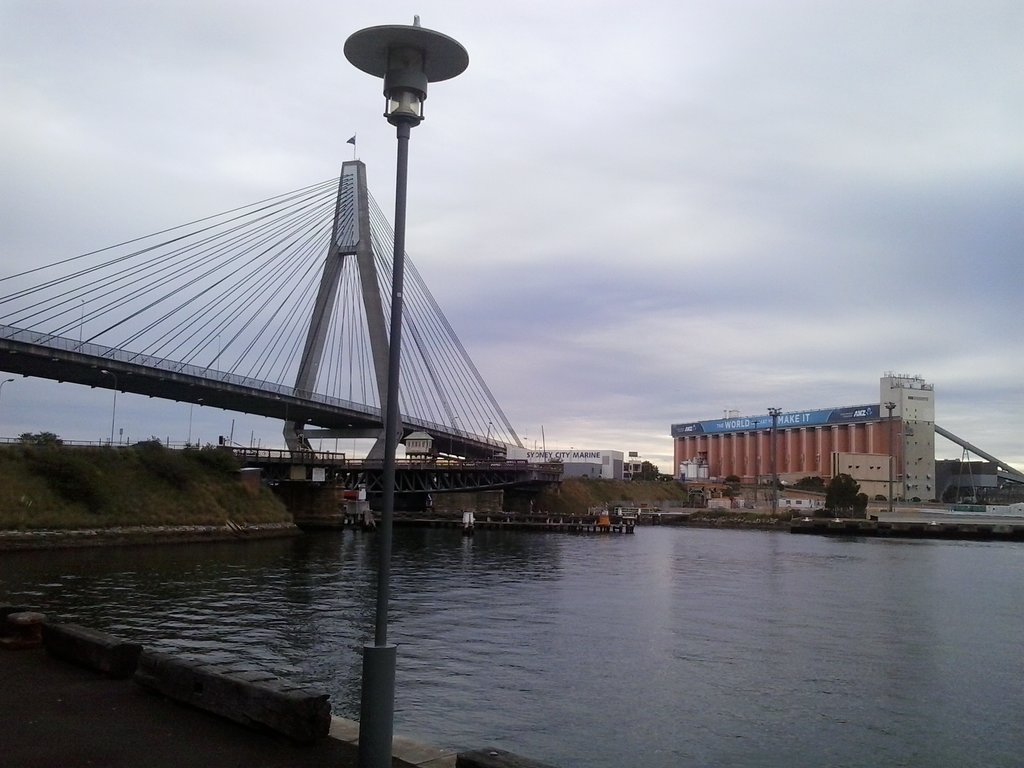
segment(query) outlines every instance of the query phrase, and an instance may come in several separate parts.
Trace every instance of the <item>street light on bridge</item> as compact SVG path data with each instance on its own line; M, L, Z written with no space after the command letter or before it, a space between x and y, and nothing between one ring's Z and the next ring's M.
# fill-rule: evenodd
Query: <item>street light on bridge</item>
M114 432L116 415L117 383L117 375L106 369L101 369L100 373L104 375L108 375L112 377L114 381L113 394L112 414L111 421L110 444L112 446L114 442Z
M412 26L398 25L375 26L355 32L345 42L344 55L356 68L384 80L385 117L396 129L398 144L389 348L386 401L384 410L385 436L381 517L374 645L364 645L359 741L359 764L361 768L387 768L391 765L396 647L387 643L387 623L397 447L400 427L399 400L400 353L404 267L408 148L411 128L422 121L428 83L454 78L468 67L468 54L463 46L448 36L420 27L418 15Z

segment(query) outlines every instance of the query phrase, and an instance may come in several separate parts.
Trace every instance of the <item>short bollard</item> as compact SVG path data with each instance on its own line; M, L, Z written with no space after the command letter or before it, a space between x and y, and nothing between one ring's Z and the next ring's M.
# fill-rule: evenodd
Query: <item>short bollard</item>
M8 635L0 639L0 644L9 649L19 649L37 647L42 644L42 628L46 618L45 614L29 611L10 613L7 618Z

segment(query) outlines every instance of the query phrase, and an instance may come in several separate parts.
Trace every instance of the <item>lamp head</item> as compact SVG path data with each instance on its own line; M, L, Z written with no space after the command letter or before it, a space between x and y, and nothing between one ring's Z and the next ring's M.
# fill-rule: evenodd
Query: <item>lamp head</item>
M393 125L404 123L417 126L423 119L423 103L426 99L428 83L454 78L468 67L468 54L463 46L453 39L441 33L421 27L417 16L413 25L386 25L367 28L354 33L345 41L344 50L346 58L359 69L372 75L383 78L386 103L385 118Z

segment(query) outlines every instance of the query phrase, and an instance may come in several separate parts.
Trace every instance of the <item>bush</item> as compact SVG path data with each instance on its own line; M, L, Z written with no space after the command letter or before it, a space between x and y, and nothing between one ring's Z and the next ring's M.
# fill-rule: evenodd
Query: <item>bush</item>
M51 432L41 432L39 433L23 433L18 437L21 443L32 445L62 445L62 441L59 436Z
M27 448L24 454L29 471L45 479L53 490L67 501L84 505L89 512L98 512L106 505L109 494L109 486L102 473L90 459L88 452L78 452L60 451L46 445Z
M806 476L795 483L794 487L805 490L823 490L825 486L823 479L818 476Z
M139 461L147 470L160 479L173 485L178 488L182 488L190 484L193 478L189 467L176 452L168 450L157 440L150 440L135 444L132 449Z
M198 450L190 449L183 452L185 459L208 469L219 470L233 473L241 469L241 464L232 452L215 446L207 446Z

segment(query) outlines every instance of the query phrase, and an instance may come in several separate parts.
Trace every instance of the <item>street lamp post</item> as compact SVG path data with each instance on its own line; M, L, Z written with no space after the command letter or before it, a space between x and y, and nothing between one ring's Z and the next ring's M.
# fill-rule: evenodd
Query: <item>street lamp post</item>
M192 427L193 419L193 410L195 403L190 403L188 426L188 435L186 444L186 448L191 446ZM203 402L203 398L198 398L198 403L202 406Z
M375 26L355 32L345 41L344 52L349 62L362 71L383 79L387 121L397 128L397 166L387 391L384 412L385 439L374 644L364 646L359 738L359 768L387 768L391 765L396 647L387 642L387 627L397 444L400 430L399 391L401 331L404 268L408 151L411 128L422 121L428 83L454 78L468 67L468 55L464 47L452 38L419 26L419 18L415 17L413 26L395 25Z
M0 381L0 395L2 395L2 391L3 387L6 383L10 383L14 381L14 379L13 378L9 378L4 380Z
M117 384L117 375L106 369L101 369L100 373L104 375L108 375L112 377L114 381L113 394L112 414L111 419L110 445L112 446L114 442L114 433L116 414Z
M884 404L888 412L888 450L889 454L888 461L888 511L891 519L894 509L893 489L894 475L894 467L893 444L892 419L893 411L896 405L894 402L889 401Z

